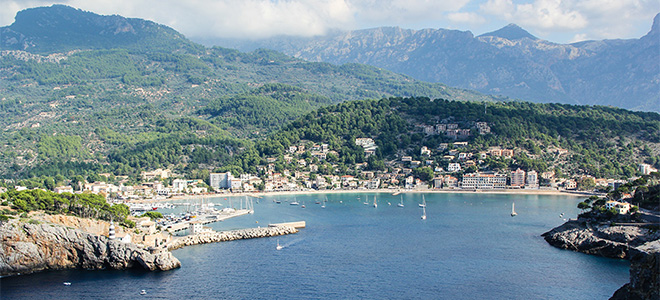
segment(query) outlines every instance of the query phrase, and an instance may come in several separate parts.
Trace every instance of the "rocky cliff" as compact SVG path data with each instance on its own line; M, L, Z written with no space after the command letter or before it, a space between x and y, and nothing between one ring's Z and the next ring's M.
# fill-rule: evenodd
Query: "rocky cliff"
M630 275L630 282L619 289L611 299L621 300L626 299L660 299L660 232L635 226L623 226L593 225L581 220L568 222L543 234L547 242L556 247L585 253L613 258L623 258L631 260Z
M653 241L639 247L633 248L631 252L630 283L628 283L615 292L611 300L638 299L660 299L660 241Z
M180 267L180 262L168 251L152 253L137 245L123 243L79 230L52 224L33 224L14 221L0 224L0 276L6 276L23 274L46 270L78 268L87 269L123 269L140 267L149 270L168 270Z
M630 258L630 248L637 247L642 245L648 242L660 239L660 233L648 229L635 226L625 226L593 225L587 222L579 220L568 222L547 232L542 235L548 243L559 248L612 258Z

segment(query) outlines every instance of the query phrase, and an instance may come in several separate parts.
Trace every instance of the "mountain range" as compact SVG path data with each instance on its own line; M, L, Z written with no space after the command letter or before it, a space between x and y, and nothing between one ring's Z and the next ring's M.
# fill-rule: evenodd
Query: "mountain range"
M660 13L654 18L652 27L648 34L638 39L597 40L566 44L557 44L537 38L515 24L511 24L499 30L477 36L468 31L441 29L412 30L395 27L383 27L363 30L335 32L322 36L303 38L282 36L261 40L219 40L216 44L245 51L260 48L267 48L310 61L328 62L334 64L355 63L368 64L411 76L416 79L431 82L441 82L450 86L471 89L487 94L498 95L536 102L553 102L589 105L609 105L635 110L660 111L660 31Z

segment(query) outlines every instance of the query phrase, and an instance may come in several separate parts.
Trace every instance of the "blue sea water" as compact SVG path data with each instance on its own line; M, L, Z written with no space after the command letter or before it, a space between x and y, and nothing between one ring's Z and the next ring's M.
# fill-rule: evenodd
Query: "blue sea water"
M192 246L172 252L183 263L180 269L164 272L149 272L138 270L114 271L87 271L77 270L53 271L0 279L0 298L5 299L354 299L607 299L628 280L629 263L623 260L607 259L554 248L546 243L540 235L565 221L558 216L576 217L579 198L568 196L476 194L425 194L428 219L420 220L422 194L377 194L378 208L363 204L367 196L372 203L375 194L327 194L327 206L324 210L315 200L325 200L325 195L297 195L294 199L307 207L289 205L295 196L266 196L254 204L255 213L210 225L217 230L264 226L269 223L305 220L308 226L295 235ZM212 198L219 207L230 205L225 198ZM510 217L511 205L513 201L519 216ZM405 207L396 207L402 196ZM278 241L284 248L278 252L275 248ZM143 288L148 295L138 295ZM64 281L72 282L70 286L63 286ZM282 200L282 204L275 204L274 199Z

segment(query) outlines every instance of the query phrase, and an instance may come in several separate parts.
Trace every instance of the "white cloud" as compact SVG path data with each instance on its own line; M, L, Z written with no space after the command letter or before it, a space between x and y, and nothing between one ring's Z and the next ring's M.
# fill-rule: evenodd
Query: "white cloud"
M640 37L640 30L649 30L651 21L654 15L660 11L660 2L656 0L533 0L522 3L515 3L511 0L488 0L480 6L480 11L484 13L505 21L515 23L525 28L531 29L542 36L546 36L562 32L572 34L572 41L578 40L630 37Z
M118 14L123 16L147 19L170 26L191 38L238 37L258 38L282 34L304 36L322 34L331 29L358 29L382 26L396 26L415 29L430 27L437 28L451 28L484 32L495 30L495 26L516 23L539 37L562 42L566 42L577 37L587 39L639 37L648 31L653 16L660 11L660 0L456 0L452 1L420 0L92 0L58 0L64 4L101 14ZM0 12L0 26L12 24L16 11L31 7L50 5L57 2L49 0L3 0L3 8Z
M579 34L575 34L571 40L568 42L571 43L579 42L587 40L587 35L583 33L577 33Z
M511 0L490 0L481 6L482 11L489 14L501 16L508 20L516 23L524 27L528 26L545 30L551 29L554 30L569 30L580 29L586 27L588 23L584 16L578 11L573 9L572 5L565 5L569 1L553 0L537 0L531 3L513 4Z
M475 13L471 12L454 12L456 13L451 13L447 14L447 19L451 21L456 23L475 24L482 24L486 22L485 18Z

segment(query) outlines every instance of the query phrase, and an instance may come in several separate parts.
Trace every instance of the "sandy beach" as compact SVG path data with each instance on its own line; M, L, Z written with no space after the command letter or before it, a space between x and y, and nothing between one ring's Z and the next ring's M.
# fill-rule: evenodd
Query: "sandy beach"
M586 197L594 194L588 192L572 191L544 189L513 189L491 190L474 190L452 189L423 189L415 190L393 189L357 189L353 190L316 190L294 191L251 192L221 193L175 196L167 198L157 199L151 199L135 200L130 202L137 203L147 203L167 201L186 200L190 200L215 197L243 197L247 196L260 198L267 196L322 194L362 193L387 193L391 194L400 193L467 193L490 194L513 194L536 195L555 195L581 197Z

